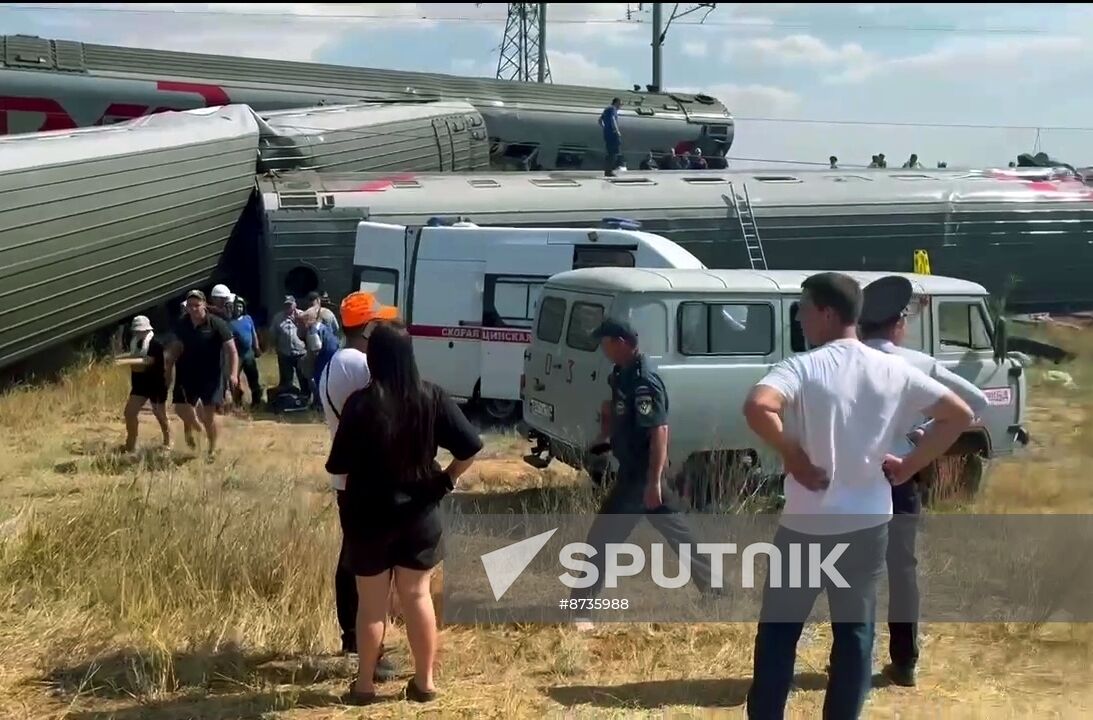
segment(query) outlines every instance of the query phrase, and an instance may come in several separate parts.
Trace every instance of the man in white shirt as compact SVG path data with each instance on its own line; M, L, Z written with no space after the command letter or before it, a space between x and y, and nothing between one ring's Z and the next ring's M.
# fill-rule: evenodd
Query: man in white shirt
M890 524L886 561L889 587L889 652L891 662L881 671L894 684L909 687L916 685L916 669L919 656L917 625L919 606L915 550L918 516L921 511L921 491L916 477L909 482L892 486L893 520ZM912 283L903 276L886 276L865 286L860 329L862 339L865 344L884 353L899 357L956 393L971 409L977 419L988 406L986 395L972 383L948 370L933 356L901 346L906 337L908 311L913 295ZM905 457L913 448L911 438L922 432L917 424L896 436L892 454Z
M821 557L834 556L836 547L844 547L834 566L849 587L824 583L831 611L833 640L824 718L858 718L870 688L877 581L885 563L887 525L892 513L891 485L902 484L946 450L972 420L972 411L957 396L903 360L866 346L856 338L863 291L852 278L836 273L822 273L805 279L799 313L803 333L815 350L785 359L757 384L745 402L744 413L751 430L779 452L786 470L785 505L773 544L791 558L790 545L800 545L802 558L810 557L803 547L818 544ZM767 582L755 645L753 680L747 703L749 718L782 718L792 682L797 642L820 588L790 586L804 584L790 576L788 562L781 564L781 583ZM912 452L902 459L889 454L896 437L924 414L935 419Z
M342 409L351 394L368 386L370 378L366 355L368 337L378 321L393 320L398 316L394 307L383 307L371 293L356 292L346 296L340 307L346 345L333 355L319 379L318 393L332 440L338 428ZM345 546L343 541L335 576L335 585L337 616L342 632L342 649L344 653L356 653L356 634L357 598L356 579L345 563ZM385 658L381 657L376 670L376 679L380 681L394 678L395 670ZM337 492L340 512L347 478L343 475L330 475L331 486Z

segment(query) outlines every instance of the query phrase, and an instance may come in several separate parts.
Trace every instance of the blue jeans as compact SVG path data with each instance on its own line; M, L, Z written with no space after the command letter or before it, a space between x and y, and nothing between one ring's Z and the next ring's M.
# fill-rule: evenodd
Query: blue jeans
M780 527L772 543L788 558L790 543L819 543L824 557L838 543L849 543L837 567L850 587L841 588L825 581L822 588L788 588L788 563L783 562L782 587L766 586L754 650L753 681L747 697L747 715L750 720L782 719L793 680L797 644L805 622L821 590L827 593L831 613L833 642L830 654L830 667L823 712L824 720L852 720L859 717L871 686L876 604L876 586L885 564L888 527L884 525L839 535L807 535Z

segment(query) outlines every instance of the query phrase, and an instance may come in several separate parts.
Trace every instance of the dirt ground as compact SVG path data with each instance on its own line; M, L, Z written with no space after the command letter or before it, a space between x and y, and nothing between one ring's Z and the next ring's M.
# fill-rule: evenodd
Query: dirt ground
M754 624L610 625L584 636L565 626L444 627L438 677L442 698L424 709L397 699L404 682L380 686L388 701L366 709L345 708L338 701L355 669L338 657L330 572L337 549L337 526L322 470L328 431L312 417L233 416L226 419L222 455L213 463L179 450L169 455L155 452L156 426L149 415L142 420L142 455L134 462L113 451L123 438L120 416L127 380L118 370L96 366L76 372L57 387L17 390L0 401L0 718L156 719L205 718L685 718L741 717L751 666ZM870 697L866 718L1093 718L1093 627L1057 622L1043 625L926 624L919 688L878 687ZM994 463L975 511L997 513L1092 513L1093 489L1087 470L1093 451L1086 433L1090 395L1036 377L1030 416L1033 444L1020 458ZM490 434L487 449L461 489L490 505L530 511L551 494L585 482L569 470L534 471L519 460L524 444L512 433ZM829 635L820 625L803 642L790 717L820 717ZM409 663L399 627L390 642L395 657ZM887 649L883 625L877 645L879 663ZM181 440L181 424L171 416L177 440Z

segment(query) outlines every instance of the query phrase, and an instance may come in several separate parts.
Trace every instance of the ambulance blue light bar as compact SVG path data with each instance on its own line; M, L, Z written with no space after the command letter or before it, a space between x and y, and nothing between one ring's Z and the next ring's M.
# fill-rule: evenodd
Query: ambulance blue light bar
M636 230L641 230L641 223L635 220L623 218L608 217L601 220L601 227L609 229Z

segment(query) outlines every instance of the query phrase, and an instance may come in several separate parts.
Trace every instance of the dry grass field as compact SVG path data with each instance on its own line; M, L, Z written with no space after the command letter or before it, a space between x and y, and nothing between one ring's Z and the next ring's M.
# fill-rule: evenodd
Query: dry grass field
M561 626L450 627L443 630L439 677L443 698L425 709L395 699L402 683L380 687L392 700L364 710L337 703L354 669L333 653L338 646L330 574L337 550L337 520L322 469L328 437L323 424L238 415L227 419L222 454L213 464L180 450L168 455L155 450L156 432L150 415L142 421L142 454L134 461L115 452L124 431L119 417L129 382L121 369L90 364L48 387L15 389L0 400L0 718L37 719L328 718L643 718L740 717L750 671L754 625L616 625L585 636ZM1093 716L1093 626L1074 624L1020 625L926 624L920 686L916 689L879 688L866 709L869 718L1084 718ZM1006 513L1093 513L1093 483L1085 463L1093 462L1093 339L1072 332L1056 338L1083 355L1065 368L1078 385L1067 389L1038 369L1032 372L1031 447L1024 457L994 464L976 511ZM541 474L520 463L521 443L512 435L493 436L466 485L467 497L490 507L511 506L518 512L561 502L592 503L579 478L560 470ZM802 646L801 674L791 701L791 717L820 717L828 636L822 626ZM406 659L405 644L396 628L393 653ZM887 653L883 629L877 652ZM182 427L171 417L179 441Z

